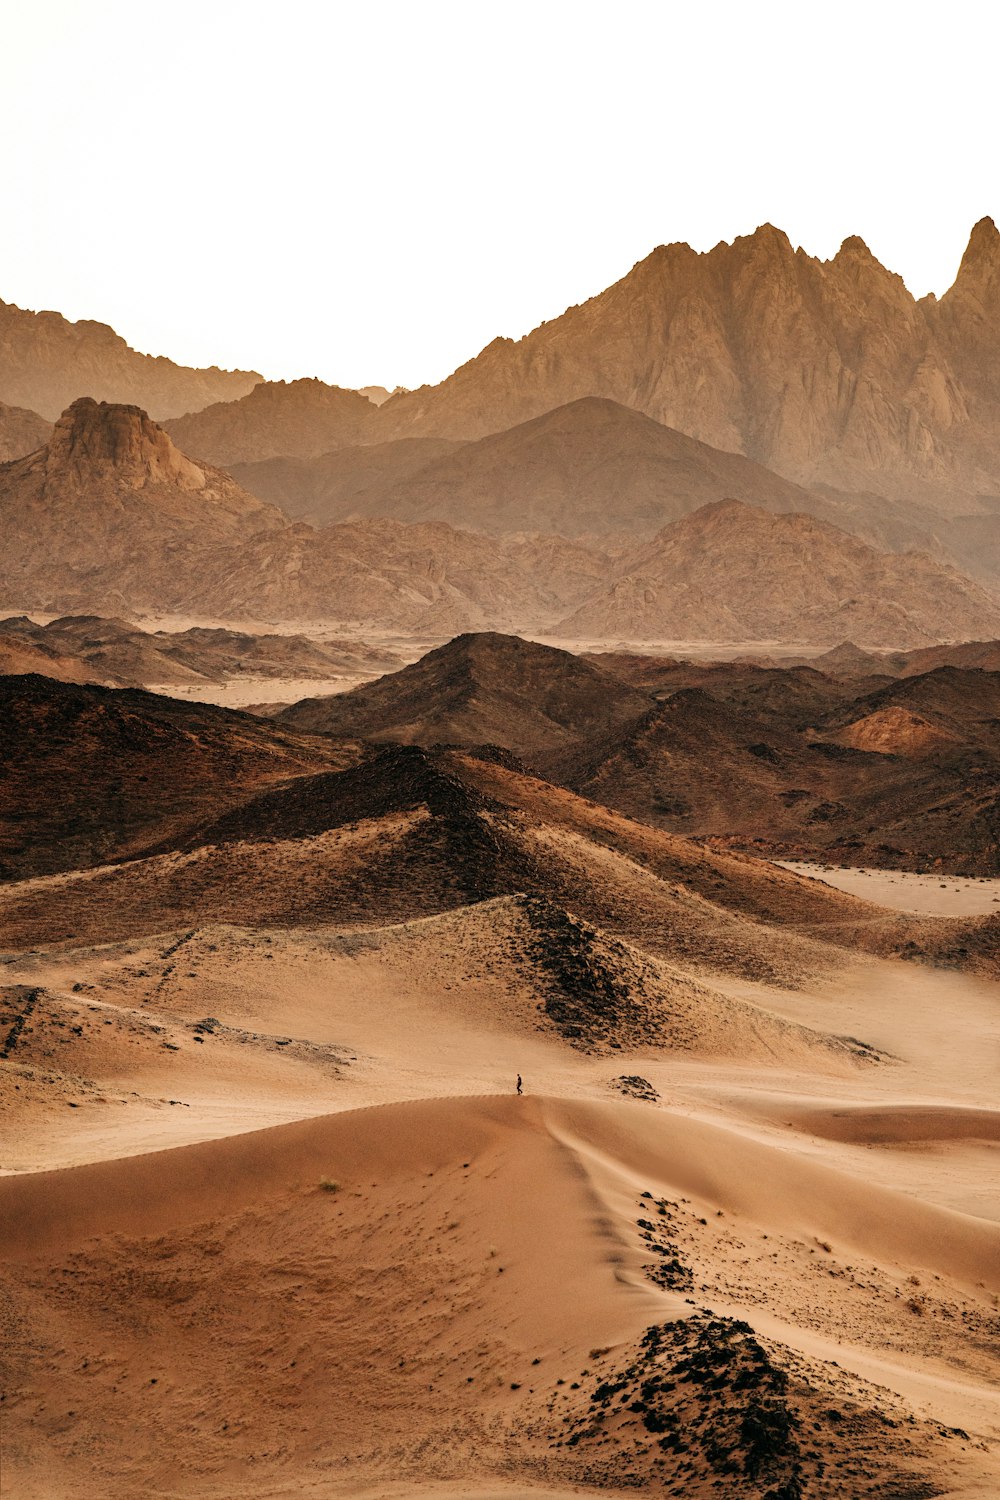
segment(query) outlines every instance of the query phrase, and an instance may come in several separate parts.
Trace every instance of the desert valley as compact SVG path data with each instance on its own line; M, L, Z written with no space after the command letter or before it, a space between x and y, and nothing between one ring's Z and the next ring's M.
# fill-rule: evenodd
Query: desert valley
M439 385L389 392L182 365L136 352L108 327L0 303L0 1346L0 1492L6 1500L339 1500L556 1500L608 1491L757 1500L988 1500L1000 1493L1000 331L1000 232L982 219L947 294L919 299L855 237L821 261L769 226L707 252L661 245L612 287L516 341L499 338Z

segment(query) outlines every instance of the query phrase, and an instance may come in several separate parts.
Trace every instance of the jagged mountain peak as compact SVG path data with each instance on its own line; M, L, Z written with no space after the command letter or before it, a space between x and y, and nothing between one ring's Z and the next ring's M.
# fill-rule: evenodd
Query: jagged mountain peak
M953 286L942 300L943 305L960 298L990 299L989 311L994 312L1000 299L1000 233L993 219L987 216L981 219L973 228Z
M991 220L977 226L946 317L935 303L916 301L897 274L883 265L859 236L850 236L828 262L793 247L786 233L770 223L702 253L678 242L659 247L603 292L513 342L498 340L439 385L396 398L379 412L381 435L477 440L587 396L606 397L715 448L751 458L795 483L877 495L911 504L916 492L950 513L978 510L977 496L996 492L1000 480L1000 429L995 392L973 429L968 423L968 392L993 385L994 349L1000 346L993 308L1000 295L1000 256Z

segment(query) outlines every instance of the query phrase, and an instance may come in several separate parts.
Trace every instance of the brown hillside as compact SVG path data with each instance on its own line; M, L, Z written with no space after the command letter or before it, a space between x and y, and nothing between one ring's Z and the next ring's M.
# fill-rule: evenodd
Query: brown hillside
M38 452L0 468L0 511L7 543L0 565L0 591L13 603L23 606L119 604L123 596L132 607L182 598L189 585L186 576L213 546L283 525L283 516L242 491L226 473L196 464L179 452L165 432L137 407L105 404L84 398L75 402L58 421L48 444Z
M779 510L830 509L830 504L740 456L716 450L609 400L587 397L474 443L445 445L438 439L411 439L330 454L294 469L285 461L269 473L241 466L235 473L251 490L280 505L285 494L293 511L335 520L352 513L389 516L403 521L440 521L500 534L524 531L554 532L569 537L606 534L650 536L665 524L708 502L733 497Z
M138 691L73 685L34 675L0 677L0 762L6 769L0 785L0 879L11 879L103 863L186 826L195 817L211 816L264 784L352 762L358 751L331 740L303 734L269 720Z
M309 457L355 441L372 426L377 408L360 393L306 378L287 382L260 382L247 394L235 400L219 402L165 423L174 441L186 451L219 466L267 460L278 456Z
M385 503L386 494L429 464L454 452L463 445L438 438L413 438L362 446L350 445L313 458L283 457L227 465L231 474L249 492L285 511L289 516L322 526L366 516L403 518ZM460 524L467 527L473 519L467 514L460 516Z
M288 927L406 922L500 896L523 894L545 898L599 929L676 964L783 984L830 967L832 942L880 953L943 951L966 966L995 964L994 935L989 923L920 924L746 856L709 852L689 840L656 830L487 758L392 746L351 770L295 778L183 832L176 829L148 855L118 866L7 889L0 900L0 935L10 944L119 942L136 932L170 931L212 922Z
M0 404L0 463L5 463L29 454L44 446L51 435L53 425L34 412L16 407Z
M647 710L649 700L572 654L513 636L478 634L459 636L409 666L343 694L303 700L282 712L282 721L298 728L363 738L429 746L440 742L463 745L496 744L530 761L619 731Z
M922 554L883 554L828 524L803 515L777 515L733 500L705 507L664 530L621 565L618 577L554 627L554 635L612 639L798 640L822 645L849 638L871 646L913 646L943 639L966 639L1000 624L1000 601L954 570Z

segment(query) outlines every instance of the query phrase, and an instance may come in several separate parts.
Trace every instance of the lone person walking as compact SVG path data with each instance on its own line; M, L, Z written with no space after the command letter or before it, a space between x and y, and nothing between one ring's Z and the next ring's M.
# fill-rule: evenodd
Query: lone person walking
M516 1080L516 1092L519 1097L523 1092L522 1083L522 1079L520 1074L518 1074Z

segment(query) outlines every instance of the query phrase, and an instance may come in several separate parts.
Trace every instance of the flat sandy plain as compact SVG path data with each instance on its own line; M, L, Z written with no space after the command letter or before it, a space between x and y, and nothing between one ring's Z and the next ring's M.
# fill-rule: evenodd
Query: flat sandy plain
M5 1012L0 1048L3 1500L438 1496L543 1500L610 1489L696 1497L995 1497L1000 1491L1000 1113L996 1106L1000 985L979 973L867 956L817 942L811 971L780 988L679 965L671 981L704 998L708 1020L681 1041L583 1051L547 1021L529 971L512 961L518 899L500 898L395 926L278 928L208 925L134 934L124 943L7 949L0 974ZM816 869L808 873L892 907L953 917L991 909L999 884ZM712 1021L739 1006L743 1043ZM40 908L64 876L29 883Z
M835 888L895 910L917 914L962 917L988 914L1000 904L1000 881L994 879L918 873L904 871L842 867L814 862L775 860L782 867L825 882Z

